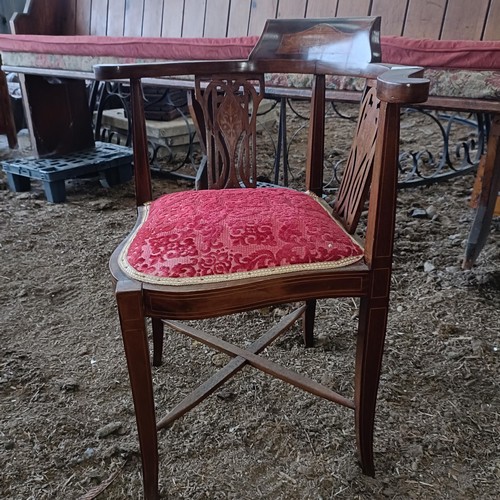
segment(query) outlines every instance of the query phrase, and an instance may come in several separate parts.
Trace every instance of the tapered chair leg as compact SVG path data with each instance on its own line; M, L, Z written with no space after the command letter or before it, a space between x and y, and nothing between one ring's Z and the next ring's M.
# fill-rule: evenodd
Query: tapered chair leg
M314 343L314 328L316 308L316 299L306 300L306 308L303 317L303 335L305 347L313 347Z
M143 310L141 290L131 283L118 283L116 290L116 297L119 313L122 333L134 404L142 461L145 500L155 500L159 498L158 483L158 456L156 422L151 372L150 356L148 343L147 332Z
M373 442L374 422L377 394L381 369L388 312L387 301L385 306L378 302L375 308L370 298L361 298L359 325L356 356L355 387L355 422L358 452L363 473L373 477L375 473L373 450Z
M152 318L151 322L152 322L153 351L153 366L157 367L162 365L162 358L164 335L164 325L162 320L158 318Z

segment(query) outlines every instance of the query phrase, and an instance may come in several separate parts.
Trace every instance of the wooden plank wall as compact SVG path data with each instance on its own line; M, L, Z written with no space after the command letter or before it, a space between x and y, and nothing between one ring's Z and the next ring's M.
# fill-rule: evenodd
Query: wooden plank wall
M500 0L67 0L67 21L74 20L76 34L89 34L114 36L215 37L257 35L261 33L266 20L270 18L310 18L382 15L382 35L401 35L414 38L500 40Z

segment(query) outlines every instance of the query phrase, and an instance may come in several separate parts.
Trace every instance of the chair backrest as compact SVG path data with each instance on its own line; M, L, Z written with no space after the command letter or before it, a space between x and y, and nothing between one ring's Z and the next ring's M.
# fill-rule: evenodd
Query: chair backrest
M321 196L323 189L323 179L326 85L329 74L363 78L366 82L356 135L333 211L350 233L354 231L368 194L373 215L369 215L367 233L368 260L372 260L370 254L391 255L393 247L387 248L385 242L391 242L396 191L399 130L399 108L402 103L425 102L428 92L428 81L413 77L421 75L421 68L393 68L380 64L380 18L272 20L267 22L263 35L247 61L197 61L138 65L102 66L96 69L98 79L130 78L131 86L137 202L141 204L152 198L141 84L141 78L174 77L180 75L195 75L195 99L198 104L197 120L204 130L204 141L208 158L209 186L214 188L246 186L256 186L255 138L255 120L258 104L266 92L265 75L269 73L299 73L311 76L309 131L308 135L305 188Z
M201 77L196 78L195 99L199 106L197 121L204 120L201 127L207 160L207 188L255 187L257 178L256 161L256 123L258 106L265 94L264 77L260 73L236 77L212 76L208 83ZM380 18L359 18L355 19L309 20L268 20L259 42L248 59L258 64L267 61L286 63L297 70L316 71L312 64L325 63L360 69L371 63L380 61ZM366 88L363 96L357 129L334 208L338 216L344 223L349 232L354 232L367 196L375 151L379 105L373 80ZM313 79L307 158L307 188L321 196L323 183L325 87L324 75L316 74Z
M279 65L287 72L306 72L313 75L311 98L310 130L308 142L308 175L307 188L321 195L324 140L325 75L315 69L319 62L359 71L368 64L380 61L380 18L355 18L348 19L305 20L301 19L279 20L268 20L261 38L249 57L249 61L258 67L264 63ZM257 175L256 166L256 125L258 106L265 94L264 74L259 73L237 75L211 75L208 83L204 77L197 77L195 85L195 101L192 105L198 129L207 158L207 188L255 187ZM351 156L349 176L357 176L359 168L370 164L370 159L365 160L360 167L360 155L355 152ZM363 121L373 123L377 118L366 118L370 108L375 116L379 108L366 106ZM361 193L365 195L369 168L364 168L365 173ZM363 145L358 143L356 147L358 151ZM373 100L373 93L366 99Z

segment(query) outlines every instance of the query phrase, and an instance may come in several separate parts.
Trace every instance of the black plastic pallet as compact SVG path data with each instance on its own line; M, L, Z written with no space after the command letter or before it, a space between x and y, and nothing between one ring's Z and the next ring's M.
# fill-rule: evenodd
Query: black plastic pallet
M28 157L2 161L1 165L7 176L8 185L11 190L17 192L30 190L31 179L42 180L47 200L54 203L64 202L66 198L65 187L65 180L99 175L101 184L108 187L130 180L132 176L132 153L130 148L110 143L96 142L95 147L85 150L65 155L51 155L40 158Z

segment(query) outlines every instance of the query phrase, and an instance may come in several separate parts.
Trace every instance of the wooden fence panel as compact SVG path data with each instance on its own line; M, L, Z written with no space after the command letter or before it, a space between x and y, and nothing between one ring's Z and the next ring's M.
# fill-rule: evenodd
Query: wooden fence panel
M364 16L368 16L370 12L371 0L338 0L337 14L335 15L338 17Z
M165 0L164 3L162 26L162 37L179 37L182 35L182 31L184 7L184 0Z
M277 14L277 18L305 18L307 0L280 0L278 7Z
M306 18L321 18L325 17L332 18L336 16L338 0L309 0L307 6Z
M441 35L442 39L479 40L481 39L484 27L489 4L489 0L476 0L467 2L448 2L445 18Z
M231 0L231 3L229 17L227 32L227 36L231 37L236 36L244 36L248 34L250 14L251 2L253 0Z
M382 15L382 35L400 35L411 38L474 40L500 40L500 0L476 0L467 2L455 0L65 0L63 16L65 20L65 34L89 35L171 37L214 37L260 35L266 20L273 18L304 18L371 16ZM17 0L1 0L0 14L7 12Z
M91 11L90 34L93 35L106 35L107 28L108 12L108 2L109 1L105 0L100 2L93 2Z
M484 31L482 38L484 40L500 40L500 1L496 0L497 1L493 0L490 6Z
M404 27L405 18L407 7L407 0L400 0L395 2L394 0L373 0L370 16L374 16L381 15L381 35L402 35Z
M440 39L444 14L446 8L447 0L410 0L404 28L403 35L410 38L421 38Z
M184 5L184 13L182 27L182 37L203 37L205 14L206 0L185 0Z
M142 36L149 37L157 37L161 36L162 30L162 20L164 5L164 0L144 0L144 6L143 23Z
M127 36L135 36L139 37L142 36L142 24L144 9L144 0L126 0L125 9L125 13L124 34Z
M207 0L205 19L204 34L205 37L225 37L227 33L228 18L229 12L229 0Z
M77 0L75 11L76 20L75 31L76 35L86 35L90 34L91 12L91 0Z
M110 36L123 36L124 31L125 19L125 0L108 0L108 9L109 13L107 21L107 27L106 34Z
M252 0L251 5L249 29L248 34L251 35L260 35L267 19L272 19L276 18L278 0Z

